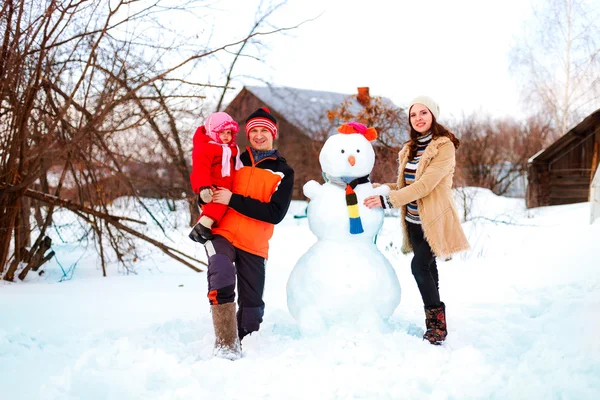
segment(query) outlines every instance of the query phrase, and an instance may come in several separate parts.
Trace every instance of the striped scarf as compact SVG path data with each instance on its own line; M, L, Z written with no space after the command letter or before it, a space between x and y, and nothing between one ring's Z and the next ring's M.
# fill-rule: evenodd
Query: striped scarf
M209 143L218 145L222 147L222 157L221 176L226 177L231 175L231 162L230 164L232 153L231 146L228 144L219 143L211 140ZM235 170L240 170L243 166L240 157L240 151L236 144L237 154L235 160L234 166Z
M354 190L358 184L366 183L370 181L368 175L363 177L357 178L349 182L346 186L346 200L350 222L350 234L359 234L364 232L364 231L360 217L359 212L358 202L356 194Z

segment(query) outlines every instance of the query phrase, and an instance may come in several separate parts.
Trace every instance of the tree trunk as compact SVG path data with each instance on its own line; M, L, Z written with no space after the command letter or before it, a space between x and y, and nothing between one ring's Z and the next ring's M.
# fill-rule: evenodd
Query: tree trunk
M26 197L22 197L20 202L19 215L19 236L18 241L20 244L20 248L29 248L31 245L31 224L30 220L31 214L31 203L30 199Z
M29 253L26 248L30 245L30 222L29 224L30 211L26 205L28 206L28 202L24 200L23 196L19 197L15 196L14 206L14 217L9 223L9 225L12 221L14 236L14 258L3 279L9 281L14 281L14 276L21 262L28 262ZM7 238L9 244L11 237L9 234Z
M4 195L0 202L0 209L2 212L0 218L0 274L4 272L5 266L8 260L12 235L14 230L18 212L18 198L17 193L11 193L7 195Z
M197 222L199 218L200 214L199 209L197 202L197 197L195 194L194 197L190 199L188 199L189 204L190 218L190 227L194 226Z

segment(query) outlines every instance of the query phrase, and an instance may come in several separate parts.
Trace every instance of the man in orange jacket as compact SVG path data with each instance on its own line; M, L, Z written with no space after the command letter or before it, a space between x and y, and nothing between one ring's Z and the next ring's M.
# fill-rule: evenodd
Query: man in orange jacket
M205 247L208 257L208 296L211 306L216 337L215 356L237 360L241 355L240 341L243 337L258 330L263 317L265 304L262 299L265 281L265 266L268 256L269 242L274 230L274 225L282 221L286 214L292 198L294 171L272 146L278 134L277 121L267 108L260 108L247 118L245 127L250 146L240 157L244 166L234 174L232 190L220 189L213 194L213 202L228 205L228 209L224 217L213 229L213 239L206 242ZM239 310L236 319L235 292L236 278Z

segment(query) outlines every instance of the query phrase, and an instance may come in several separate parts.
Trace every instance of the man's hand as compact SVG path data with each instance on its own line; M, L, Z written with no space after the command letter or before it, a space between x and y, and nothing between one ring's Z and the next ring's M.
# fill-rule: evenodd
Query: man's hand
M227 205L229 204L232 194L233 193L229 190L225 188L219 187L214 192L212 197L212 201L215 203Z
M200 191L200 197L203 203L207 204L213 201L213 190L209 187L203 187Z

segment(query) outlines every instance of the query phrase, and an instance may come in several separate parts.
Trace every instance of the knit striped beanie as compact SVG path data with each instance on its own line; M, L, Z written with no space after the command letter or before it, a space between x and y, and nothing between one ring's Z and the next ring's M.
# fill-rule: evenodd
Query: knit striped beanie
M272 135L275 140L277 137L277 122L275 118L267 107L262 107L257 110L253 113L247 118L245 127L247 136L251 130L256 127L264 127L268 129Z

